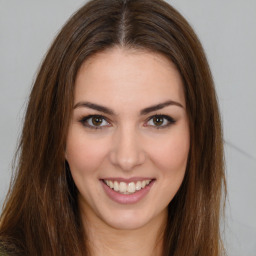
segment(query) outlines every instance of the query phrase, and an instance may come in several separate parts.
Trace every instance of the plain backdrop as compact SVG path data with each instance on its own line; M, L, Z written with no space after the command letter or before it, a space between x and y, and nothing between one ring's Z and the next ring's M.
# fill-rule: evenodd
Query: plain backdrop
M217 0L213 1L199 0L174 0L168 2L178 9L192 25L201 40L207 54L216 85L223 122L225 143L227 181L228 185L228 198L225 225L225 241L229 256L256 256L256 102L256 0ZM24 113L28 96L37 71L42 59L55 36L70 15L86 1L78 0L0 0L0 121L0 207L7 192L11 175L11 162L17 145L17 141L21 130Z

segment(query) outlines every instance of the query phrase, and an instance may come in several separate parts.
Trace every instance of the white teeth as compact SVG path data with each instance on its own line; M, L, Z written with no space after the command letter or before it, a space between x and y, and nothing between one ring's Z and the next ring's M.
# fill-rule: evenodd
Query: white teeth
M115 191L119 191L119 185L117 181L115 181L114 184L114 189Z
M141 188L141 181L138 181L136 184L136 190L140 190Z
M113 189L114 187L114 183L111 181L109 181L109 185L107 184L109 187Z
M122 194L132 194L144 188L152 181L150 180L137 181L136 184L133 182L128 183L128 184L124 182L120 182L120 183L117 181L104 180L105 184L117 192L119 192Z
M128 185L128 187L127 191L130 193L134 193L136 191L135 184L134 182L130 182Z
M121 182L119 186L119 190L121 193L125 193L127 189L127 187L126 183L122 182Z

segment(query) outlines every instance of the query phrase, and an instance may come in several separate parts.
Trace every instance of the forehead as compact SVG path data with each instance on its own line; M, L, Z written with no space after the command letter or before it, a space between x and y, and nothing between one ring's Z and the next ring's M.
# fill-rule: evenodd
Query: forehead
M75 84L75 102L86 100L94 101L96 103L111 105L118 108L118 104L133 106L134 105L143 107L146 105L156 104L161 101L170 100L178 101L185 106L185 101L184 96L182 79L176 67L171 61L161 54L145 51L133 49L127 49L116 47L96 54L85 61L81 67L78 73Z

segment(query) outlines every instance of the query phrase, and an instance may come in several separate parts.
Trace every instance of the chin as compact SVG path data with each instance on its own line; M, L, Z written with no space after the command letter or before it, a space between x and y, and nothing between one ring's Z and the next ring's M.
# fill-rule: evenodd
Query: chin
M113 217L106 220L106 224L110 226L115 229L122 230L132 230L139 229L147 225L149 221L150 220L145 217L147 216L143 216L143 218L139 217L138 216L138 215L130 213L126 213L124 214L120 214L118 217L112 216Z
M165 211L163 211L164 214L160 213L151 214L149 215L146 210L137 211L135 210L127 210L127 209L120 212L111 214L111 216L101 216L101 219L109 226L115 229L122 230L133 230L140 229L144 227L150 226L155 223L156 220L160 220L157 218L163 218L165 215Z

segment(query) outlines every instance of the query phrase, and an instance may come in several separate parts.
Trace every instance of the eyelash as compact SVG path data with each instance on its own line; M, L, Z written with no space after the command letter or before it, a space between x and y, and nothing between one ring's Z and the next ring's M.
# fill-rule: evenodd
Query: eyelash
M158 126L151 125L151 127L153 127L157 129L163 129L168 127L173 124L175 124L176 120L175 120L171 117L167 115L156 114L158 115L154 115L150 117L147 119L147 123L151 120L153 120L153 118L161 118L165 121L162 122L168 122L164 125Z
M106 126L95 126L88 124L88 120L94 117L100 118L104 120L108 123L109 123L105 117L101 115L87 115L89 116L82 117L79 122L81 122L83 126L87 127L91 129L102 129L104 127Z
M103 129L105 127L110 127L107 125L99 126L95 126L88 124L88 120L89 120L94 117L99 118L108 123L109 125L109 121L104 116L100 115L89 115L84 117L83 117L78 121L83 124L82 125L91 129L95 129L95 130L99 129ZM162 129L167 127L173 124L175 124L176 121L171 117L167 115L166 115L156 114L158 115L154 115L148 118L146 122L147 123L154 118L161 118L165 120L162 122L166 122L167 121L168 123L162 126L158 126L150 125L148 126L158 129ZM146 126L148 125L144 125L142 126Z

